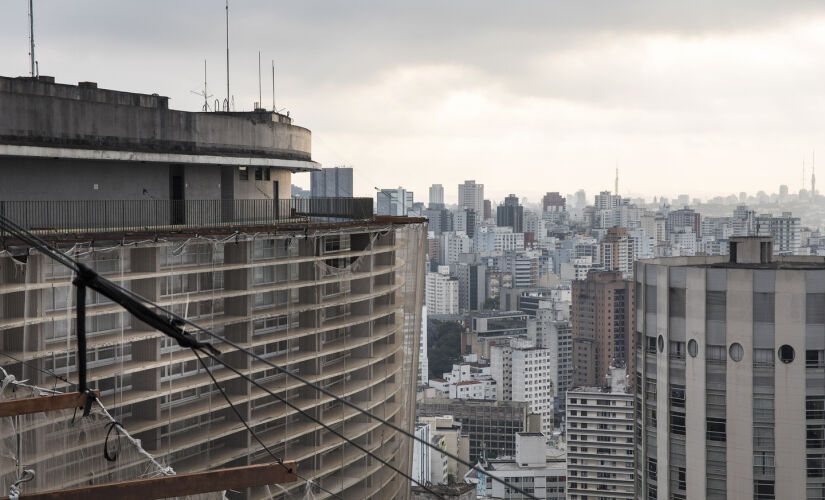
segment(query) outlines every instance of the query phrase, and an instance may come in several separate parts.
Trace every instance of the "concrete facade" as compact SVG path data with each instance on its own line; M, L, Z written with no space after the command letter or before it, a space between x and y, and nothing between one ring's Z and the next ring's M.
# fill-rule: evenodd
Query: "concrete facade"
M825 311L825 260L821 257L773 257L771 238L732 238L730 256L655 259L638 262L635 276L637 292L636 449L637 498L682 498L691 499L742 498L769 499L792 498L825 499Z

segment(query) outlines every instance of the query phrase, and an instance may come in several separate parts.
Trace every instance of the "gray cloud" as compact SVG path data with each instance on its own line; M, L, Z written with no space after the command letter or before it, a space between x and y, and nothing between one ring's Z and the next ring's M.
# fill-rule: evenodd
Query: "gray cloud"
M651 193L679 189L643 173L660 164L689 166L696 179L724 171L736 157L767 170L788 155L798 164L798 150L815 144L823 126L825 95L820 87L825 73L817 61L825 42L798 27L825 18L825 4L816 1L580 2L369 2L319 1L281 2L231 1L232 88L239 106L249 108L257 96L257 51L262 50L264 62L263 102L269 106L269 59L277 60L279 106L287 106L300 123L315 131L316 157L326 163L354 162L363 176L362 191L377 183L409 185L421 193L428 182L451 184L470 177L486 178L496 196L512 191L608 187L609 183L594 180L619 157L638 190ZM38 53L42 72L65 82L95 80L105 87L169 95L177 108L198 109L198 97L188 92L202 85L202 60L208 58L212 93L224 95L224 3L219 0L200 0L125 2L36 0ZM6 1L0 21L0 73L13 75L27 72L26 1ZM547 187L501 175L496 167L512 161L524 179L541 179ZM750 177L740 186L715 185L712 190L738 191L758 182ZM698 179L692 186L710 189Z

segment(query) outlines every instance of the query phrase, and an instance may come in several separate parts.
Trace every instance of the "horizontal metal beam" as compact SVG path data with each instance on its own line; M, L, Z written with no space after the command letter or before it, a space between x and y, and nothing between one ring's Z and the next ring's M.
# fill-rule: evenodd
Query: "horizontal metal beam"
M81 487L21 495L20 499L41 500L88 500L92 498L103 498L123 500L148 500L191 495L226 490L285 483L297 480L295 462L284 462L283 465L275 463L235 467L188 474L183 474Z
M6 417L58 410L85 407L88 397L85 393L74 392L68 393L0 401L0 417ZM99 398L99 391L94 389L95 396Z

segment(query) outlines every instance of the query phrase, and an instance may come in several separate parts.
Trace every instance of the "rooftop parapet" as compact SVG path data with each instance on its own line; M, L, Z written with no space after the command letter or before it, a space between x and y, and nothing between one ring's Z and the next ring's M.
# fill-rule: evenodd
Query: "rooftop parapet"
M11 146L29 146L118 151L212 155L311 161L311 133L308 129L292 125L292 118L277 113L259 110L248 112L190 112L169 109L169 98L165 96L99 89L95 82L82 82L77 85L57 84L51 76L35 78L24 77L18 78L0 77L0 148L9 149L1 154L10 155Z

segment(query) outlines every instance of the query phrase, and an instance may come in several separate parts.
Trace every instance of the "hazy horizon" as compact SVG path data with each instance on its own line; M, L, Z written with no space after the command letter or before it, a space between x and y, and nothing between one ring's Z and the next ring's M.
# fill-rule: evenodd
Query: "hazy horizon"
M355 168L355 195L375 196L374 187L405 187L426 203L429 184L444 184L446 202L455 202L458 184L469 178L485 184L485 197L498 202L511 192L535 201L546 191L595 193L613 188L615 164L620 168L620 194L646 197L688 195L701 198L762 190L773 194L784 183L793 194L801 188L804 157L808 184L813 150L825 151L825 70L818 57L825 52L825 5L814 1L665 4L639 1L630 5L609 2L506 4L477 2L357 3L300 2L287 4L237 0L230 3L231 88L238 109L249 109L258 98L258 50L263 54L262 102L271 108L271 59L276 63L277 107L289 110L296 123L313 131L313 158L328 167L344 164ZM175 109L198 110L203 100L194 93L203 86L203 60L208 59L210 94L225 96L224 0L123 4L89 0L67 3L51 0L35 0L36 53L41 74L54 75L59 83L94 80L103 88L168 95ZM0 23L0 75L19 76L29 72L27 1L7 1ZM308 188L308 174L295 175L294 183Z

